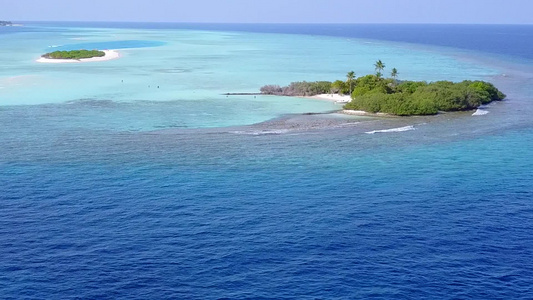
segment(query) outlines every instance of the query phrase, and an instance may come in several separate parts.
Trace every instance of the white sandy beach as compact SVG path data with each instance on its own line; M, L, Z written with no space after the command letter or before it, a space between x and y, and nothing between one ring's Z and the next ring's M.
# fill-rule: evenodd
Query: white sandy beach
M359 110L343 110L342 112L343 114L352 115L376 115L371 113Z
M349 102L353 99L348 95L330 94L320 94L315 96L305 97L311 99L324 100L336 103L340 103L344 104ZM372 113L364 111L358 110L343 110L339 112L346 115L369 116L390 116L389 114L383 113Z
M96 62L112 60L117 59L121 56L119 52L115 50L101 50L106 54L102 57L96 57L84 59L74 60L76 59L51 59L42 57L36 60L36 62L43 63L77 63Z
M351 97L349 95L329 94L319 94L308 98L323 100L325 100L337 103L347 103L351 101Z
M336 103L343 103L341 104L347 103L351 101L351 97L349 95L329 94L320 94L315 96L305 97L311 99L324 100ZM341 113L349 115L376 115L374 114L363 111L349 110L348 110L343 110L339 113Z

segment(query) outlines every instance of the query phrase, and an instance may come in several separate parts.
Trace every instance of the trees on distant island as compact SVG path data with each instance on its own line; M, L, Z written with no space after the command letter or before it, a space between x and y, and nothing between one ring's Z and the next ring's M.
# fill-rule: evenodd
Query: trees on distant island
M260 91L264 94L291 96L311 96L319 94L334 93L343 94L350 93L352 100L343 107L348 110L360 110L373 113L384 113L401 116L418 115L431 115L436 114L440 111L461 111L474 109L484 104L505 99L506 95L497 89L493 84L483 81L473 81L467 80L455 83L450 81L427 82L423 81L403 81L397 80L398 70L394 67L391 72L391 78L383 78L383 71L386 65L379 59L375 64L376 74L355 78L355 73L350 71L347 75L347 81L338 80L334 82L323 81L311 82L294 82L284 88L276 85L263 86Z
M105 52L97 50L86 50L82 49L84 50L61 51L57 51L49 53L42 55L42 57L50 59L71 59L76 60L97 57L101 57L105 56Z
M319 94L329 93L332 87L332 83L327 81L308 82L305 81L301 82L292 82L289 86L281 87L278 85L269 85L263 86L260 90L262 94L271 95L294 96L311 96Z
M0 21L0 26L11 26L13 25L12 22L8 21Z

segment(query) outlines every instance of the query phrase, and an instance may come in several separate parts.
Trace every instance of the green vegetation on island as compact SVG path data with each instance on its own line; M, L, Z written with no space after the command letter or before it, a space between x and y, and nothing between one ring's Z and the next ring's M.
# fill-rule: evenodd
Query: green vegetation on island
M274 85L268 85L261 88L261 93L265 94L291 96L310 96L329 93L351 95L351 101L343 107L348 110L360 110L373 113L384 113L401 116L420 115L431 115L436 114L440 111L462 111L475 109L484 104L505 99L506 95L499 91L493 84L483 81L473 81L467 80L456 83L449 81L426 82L422 81L400 81L396 79L399 73L397 69L393 68L389 78L383 78L383 72L385 65L380 60L374 65L377 73L356 78L354 72L349 72L345 81L339 80L332 82L323 81L313 82L294 82L285 87Z
M73 50L71 51L57 51L49 53L42 55L42 57L50 59L71 59L75 60L91 58L96 57L102 57L106 55L103 51L95 50Z
M398 83L392 79L380 79L372 74L356 79L356 87L352 94L352 101L345 105L345 109L365 111L375 113L379 112L402 116L415 115L429 115L436 114L440 111L458 111L471 110L494 101L503 100L506 96L490 83L482 81L464 81L457 83L449 81L440 81L429 83L422 81L405 81Z
M293 96L311 96L319 94L329 93L331 89L332 83L328 81L324 81L310 82L302 81L304 82L294 82L289 85L285 87L281 87L278 85L269 85L263 86L260 90L262 94L272 95Z

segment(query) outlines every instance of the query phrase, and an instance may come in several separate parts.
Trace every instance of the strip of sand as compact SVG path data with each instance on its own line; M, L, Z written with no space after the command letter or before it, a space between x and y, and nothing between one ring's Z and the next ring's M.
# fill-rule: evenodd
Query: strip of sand
M364 112L366 111L356 110L342 110L341 113L348 115L373 115L372 113Z
M102 57L97 57L75 60L77 59L51 59L42 57L36 60L36 62L43 63L77 63L96 62L112 60L117 59L121 56L119 52L115 50L101 50L106 54Z
M321 100L324 100L336 103L340 103L344 104L349 102L353 99L348 95L330 94L320 94L315 96L305 97L305 98ZM358 110L348 110L343 110L338 112L344 114L348 115L367 116L390 116L389 114L383 113L372 113L364 111Z
M321 100L325 100L337 103L347 103L351 101L351 97L349 95L329 94L321 94L317 95L309 97L309 98Z

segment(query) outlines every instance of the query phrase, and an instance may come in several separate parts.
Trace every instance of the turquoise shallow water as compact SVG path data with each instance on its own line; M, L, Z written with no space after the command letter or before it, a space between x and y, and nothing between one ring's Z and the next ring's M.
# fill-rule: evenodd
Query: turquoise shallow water
M0 105L61 103L83 99L124 102L139 101L172 101L178 105L174 113L177 119L183 111L184 126L193 127L243 125L260 122L288 113L318 112L339 109L335 105L321 101L305 101L281 98L255 99L251 97L226 98L220 94L231 92L257 92L262 85L269 84L285 85L297 80L329 80L342 79L347 71L354 70L359 74L373 73L373 61L380 59L399 69L403 78L437 80L441 79L486 78L499 73L494 69L433 52L362 40L277 34L260 34L241 32L226 32L179 30L104 29L68 28L62 31L36 32L3 36L2 51L16 53L14 56L1 58L0 63L6 66L0 73ZM59 65L39 64L32 61L45 51L75 47L82 45L101 45L105 48L121 47L127 41L135 41L144 48L129 48L120 51L123 57L113 61L79 65ZM226 108L234 112L219 114L214 123L211 111L201 114L206 107L222 111ZM199 113L194 120L190 120L188 110L179 108L179 104L186 102L187 106ZM146 48L147 43L160 46Z
M144 48L147 47L157 47L165 45L165 42L154 41L132 40L121 40L117 41L102 42L74 43L70 43L66 45L57 45L47 46L54 49L46 49L52 51L66 51L84 49L95 49L99 50L114 49Z
M162 29L146 25L127 28L50 27L42 25L18 33L0 34L0 52L14 53L12 58L0 57L0 140L0 299L96 298L101 299L222 299L350 299L357 298L532 299L533 271L533 204L533 145L532 96L533 76L527 61L509 55L508 59L477 52L380 41L343 37L170 28ZM469 112L439 115L434 117L386 118L351 117L325 113L340 108L332 103L306 99L267 97L220 97L226 91L255 91L264 83L285 84L295 80L339 79L351 68L359 74L370 72L376 57L397 68L406 79L487 79L509 94L508 100L482 108L489 113L478 117ZM104 43L129 40L166 42L155 47L121 49L122 59L94 64L66 65L39 65L33 61L47 46L86 43ZM423 37L428 27L417 27Z

